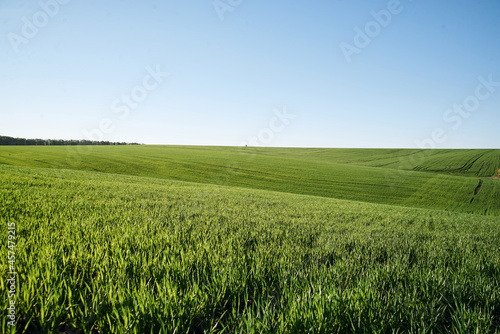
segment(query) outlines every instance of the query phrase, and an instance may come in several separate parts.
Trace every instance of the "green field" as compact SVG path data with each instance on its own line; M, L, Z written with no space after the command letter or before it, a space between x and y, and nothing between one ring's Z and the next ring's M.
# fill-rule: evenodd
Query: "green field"
M51 333L78 329L85 333L408 333L499 333L500 327L500 181L492 178L500 167L500 150L428 150L248 148L160 146L107 146L69 147L0 146L0 217L5 237L8 223L16 223L17 331ZM7 282L2 280L0 306L7 310ZM2 317L0 332L9 333L6 316ZM3 255L8 252L6 240L0 246ZM8 262L2 261L2 273L8 272Z
M438 150L330 149L261 148L158 146L4 146L0 148L0 164L35 167L83 170L232 186L385 204L436 209L488 215L500 216L500 185L498 181L490 178L500 167L500 150Z

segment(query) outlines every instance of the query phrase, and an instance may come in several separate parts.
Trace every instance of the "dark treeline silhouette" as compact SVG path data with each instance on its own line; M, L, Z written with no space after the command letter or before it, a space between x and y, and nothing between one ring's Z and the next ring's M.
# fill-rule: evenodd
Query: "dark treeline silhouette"
M141 145L137 143L116 142L102 141L80 140L73 140L51 139L34 139L16 138L5 136L0 136L0 145Z

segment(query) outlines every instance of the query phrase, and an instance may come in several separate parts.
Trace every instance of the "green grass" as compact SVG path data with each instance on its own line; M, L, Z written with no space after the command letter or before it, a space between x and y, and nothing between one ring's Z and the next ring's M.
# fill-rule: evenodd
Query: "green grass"
M258 190L93 172L6 166L0 166L0 216L5 235L7 222L15 222L17 227L18 315L18 332L25 330L51 333L78 328L87 333L345 333L349 332L370 333L496 333L500 331L500 226L498 218L437 210L409 208ZM0 306L4 311L7 307L6 282L2 279ZM0 332L7 333L6 318L2 316ZM6 254L6 242L1 242L0 253ZM6 264L2 262L1 272L6 272Z
M212 147L160 146L115 146L23 147L5 146L0 148L0 164L94 171L241 187L393 205L427 208L488 215L500 216L500 186L498 180L486 178L493 175L500 166L500 150L443 150L333 149L260 148ZM480 182L482 187L476 191Z
M36 333L82 332L92 333L500 333L500 181L489 177L498 174L500 150L400 150L248 148L160 146L0 147L0 220L5 238L0 244L0 253L7 254L7 225L16 223L16 272L17 332ZM0 308L8 309L7 281L0 280ZM0 325L1 333L14 332L3 315ZM6 274L9 263L1 261L0 270Z

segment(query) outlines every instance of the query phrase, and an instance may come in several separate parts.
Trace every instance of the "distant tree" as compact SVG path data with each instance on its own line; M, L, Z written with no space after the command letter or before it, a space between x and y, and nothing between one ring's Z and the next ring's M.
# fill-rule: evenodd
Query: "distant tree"
M137 143L116 142L102 141L92 141L83 139L81 140L73 140L51 139L33 139L17 138L6 136L0 136L0 145L141 145Z

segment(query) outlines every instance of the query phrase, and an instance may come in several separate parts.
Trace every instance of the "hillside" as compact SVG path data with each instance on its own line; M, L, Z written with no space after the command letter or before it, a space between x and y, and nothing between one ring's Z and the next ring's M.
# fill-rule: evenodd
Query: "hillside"
M142 146L36 147L32 146L20 147L0 146L0 164L35 167L96 171L115 174L120 174L259 189L384 204L435 209L487 215L500 215L500 181L491 178L500 166L500 150L434 150L372 149L321 149L275 148L200 147L184 146Z

